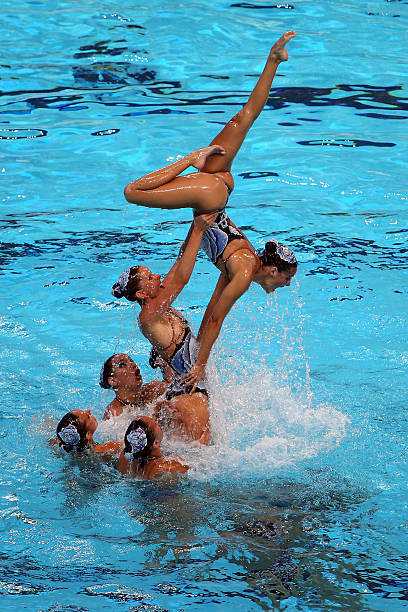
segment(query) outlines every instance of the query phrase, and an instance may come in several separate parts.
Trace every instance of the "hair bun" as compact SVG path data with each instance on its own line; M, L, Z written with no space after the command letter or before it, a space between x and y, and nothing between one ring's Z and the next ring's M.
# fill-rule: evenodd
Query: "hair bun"
M127 283L128 283L131 270L132 269L128 269L121 273L117 281L112 288L112 293L114 297L121 298L125 296L126 294Z
M273 238L266 242L264 250L260 255L260 258L263 265L268 266L276 266L279 272L281 272L286 270L293 266L297 266L297 261L295 256L291 249L277 240Z
M265 251L270 254L276 253L279 245L279 243L277 240L274 239L268 240L265 245Z
M64 451L68 453L72 451L74 447L74 446L70 444L66 444L62 442L61 441L60 446Z
M111 291L113 296L117 298L122 298L124 294L123 292L123 288L121 284L122 283L117 282L112 286L112 290Z

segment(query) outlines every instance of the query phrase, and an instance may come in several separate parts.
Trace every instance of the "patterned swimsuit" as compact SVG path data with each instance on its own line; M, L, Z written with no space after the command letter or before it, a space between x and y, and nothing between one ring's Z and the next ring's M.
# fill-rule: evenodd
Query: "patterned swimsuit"
M181 382L180 377L189 372L197 360L200 344L194 336L186 319L171 309L170 312L179 318L184 326L184 333L182 338L176 345L173 355L169 358L163 357L153 346L150 353L149 364L154 368L160 368L160 360L165 361L170 367L174 374L174 380L169 386L164 396L168 400L180 395L188 394L189 388L184 386ZM204 380L200 380L194 392L200 392L208 396Z
M205 252L211 261L216 264L230 242L237 239L245 240L245 236L237 228L233 226L225 211L226 206L228 199L224 206L219 212L216 219L210 227L204 232L201 244L201 247ZM229 196L231 192L230 188L226 186Z

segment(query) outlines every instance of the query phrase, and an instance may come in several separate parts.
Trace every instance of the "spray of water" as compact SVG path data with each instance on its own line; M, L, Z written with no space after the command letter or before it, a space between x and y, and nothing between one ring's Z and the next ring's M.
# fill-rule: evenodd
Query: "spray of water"
M303 461L329 451L336 447L345 435L348 418L334 407L314 397L311 389L310 368L303 341L305 316L302 311L304 304L300 299L291 299L289 307L280 307L279 294L275 293L264 306L251 301L232 312L207 369L210 403L212 442L207 448L197 443L188 443L166 436L162 446L165 453L178 453L186 458L190 466L189 477L205 479L224 474L263 477L284 468L296 469ZM122 439L129 422L136 414L126 411L120 417L101 423L98 429L98 437L105 439ZM148 415L152 414L151 406L143 412ZM228 333L232 327L235 333Z

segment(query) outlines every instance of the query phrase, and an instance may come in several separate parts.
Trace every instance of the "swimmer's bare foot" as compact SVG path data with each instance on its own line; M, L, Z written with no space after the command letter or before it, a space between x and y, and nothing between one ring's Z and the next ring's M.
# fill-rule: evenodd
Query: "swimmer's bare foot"
M200 170L204 167L206 162L208 158L214 155L225 155L226 153L224 148L218 145L211 145L213 146L204 147L195 151L191 154L192 158L191 165Z
M281 37L272 47L269 55L269 59L279 62L286 61L288 60L288 53L285 46L290 40L296 36L296 31L289 31L282 35Z

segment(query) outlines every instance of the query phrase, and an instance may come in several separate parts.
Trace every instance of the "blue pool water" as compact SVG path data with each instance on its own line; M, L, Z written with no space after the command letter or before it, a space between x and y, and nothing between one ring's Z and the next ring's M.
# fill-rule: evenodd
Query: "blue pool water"
M3 0L1 16L3 41L0 71L0 189L2 237L1 516L1 610L160 612L302 610L399 611L408 607L407 416L407 271L406 88L404 81L408 1L294 0L289 3L252 2L150 2ZM135 327L137 309L112 299L109 288L123 269L142 260L156 272L165 273L187 231L191 211L153 211L124 204L122 189L128 181L208 142L247 98L272 43L287 29L297 29L298 37L289 45L290 61L280 66L267 106L251 131L234 165L236 188L228 206L231 217L259 248L272 235L292 246L301 264L293 285L267 298L259 287L253 286L227 318L209 366L214 446L204 449L165 440L164 449L183 453L192 469L178 484L130 481L118 476L113 464L63 457L47 445L56 421L71 408L91 408L99 419L112 396L97 386L100 365L116 349L129 352L140 365L145 381L153 377L147 363L148 345ZM201 254L191 281L177 303L197 328L216 279L215 271ZM121 436L126 420L99 425L97 439Z

